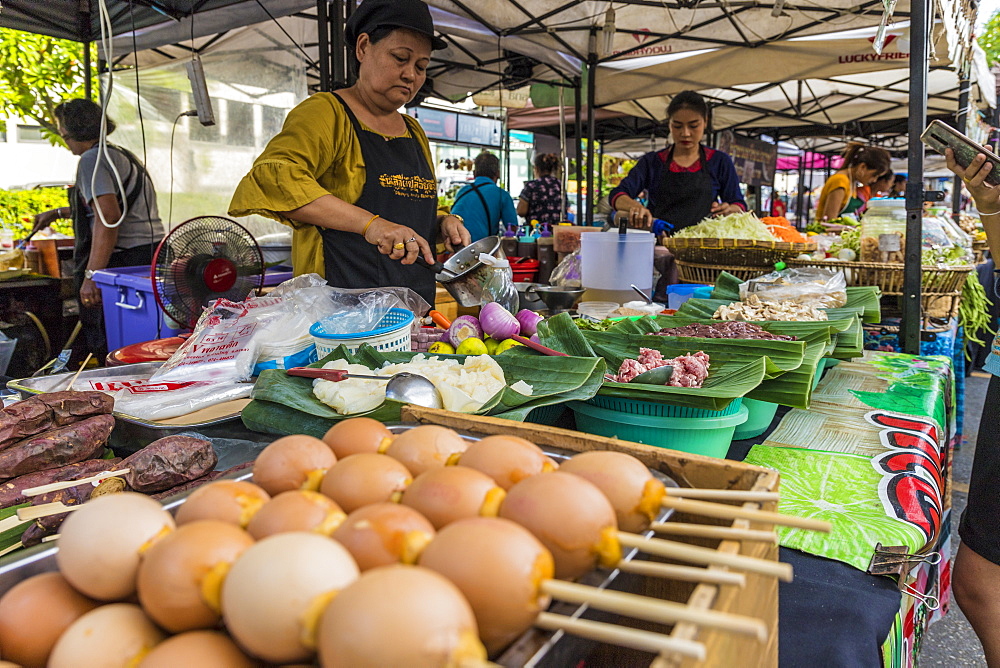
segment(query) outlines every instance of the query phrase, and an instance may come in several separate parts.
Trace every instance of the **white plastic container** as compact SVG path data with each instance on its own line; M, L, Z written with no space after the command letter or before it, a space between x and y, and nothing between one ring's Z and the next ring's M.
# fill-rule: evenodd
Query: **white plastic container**
M606 233L588 234L581 235L581 280L583 286L606 298L612 293L621 292L624 296L619 302L631 301L635 294L629 286L634 285L643 292L651 292L653 281L653 263L655 236L650 232L630 230L626 235L620 235L615 229Z
M580 302L577 306L577 313L582 316L587 316L598 320L602 320L608 317L611 312L618 308L620 304L616 302L603 302L590 301L586 302Z

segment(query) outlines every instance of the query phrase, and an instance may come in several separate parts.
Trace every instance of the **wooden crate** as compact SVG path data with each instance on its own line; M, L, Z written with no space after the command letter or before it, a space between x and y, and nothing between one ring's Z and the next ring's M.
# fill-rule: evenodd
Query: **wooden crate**
M541 425L407 406L402 413L403 423L435 424L478 435L507 434L519 436L540 445L580 452L595 450L613 450L633 455L651 468L667 474L682 486L763 491L778 491L779 474L775 471L738 462L707 457ZM672 637L704 643L708 655L704 662L668 655L659 656L652 665L658 668L687 668L698 665L707 666L773 667L778 665L778 583L776 579L747 573L745 588L690 583L654 578L644 578L643 594L663 599L686 603L692 607L752 616L764 621L768 629L768 639L764 643L750 637L699 628L689 623L678 623L668 631ZM714 548L723 553L738 554L778 561L778 546L766 543L691 539L671 535L673 540ZM649 666L648 655L615 647L601 646L592 658L594 665ZM767 530L771 527L742 520L714 520L675 513L672 520ZM629 620L629 626L664 632L664 627ZM745 503L743 507L776 510L776 503Z

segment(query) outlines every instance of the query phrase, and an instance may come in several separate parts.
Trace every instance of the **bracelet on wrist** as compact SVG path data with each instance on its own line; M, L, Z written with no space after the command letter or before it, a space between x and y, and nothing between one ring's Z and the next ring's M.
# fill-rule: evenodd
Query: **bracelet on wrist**
M985 216L989 216L1000 215L1000 210L992 212L979 212L980 217Z
M380 218L380 214L375 214L370 218L364 226L360 236L364 237L367 231L370 226L376 219Z

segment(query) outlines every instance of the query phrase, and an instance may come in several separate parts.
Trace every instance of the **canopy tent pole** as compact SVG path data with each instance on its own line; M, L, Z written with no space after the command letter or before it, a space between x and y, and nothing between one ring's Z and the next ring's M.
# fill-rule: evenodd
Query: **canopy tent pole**
M331 54L329 38L329 27L328 0L317 0L318 55L320 78L319 88L320 92L329 92L331 88L330 84Z
M799 157L798 182L796 204L796 225L800 230L804 228L804 222L806 219L806 215L804 211L805 201L805 173L806 159L808 152L804 151Z
M502 127L503 131L503 149L505 164L505 171L504 186L506 190L510 191L511 175L511 159L510 138L509 115L506 109L503 109ZM501 102L502 100L502 92L501 94Z
M89 101L93 101L93 95L91 69L91 42L83 42L83 60L84 82L84 92L85 98Z
M565 87L560 85L558 89L559 101L560 149L560 162L561 168L560 172L561 188L564 197L568 190L567 146L565 110L565 103L564 99L565 93ZM564 219L564 216L560 216L560 220Z
M905 353L915 355L920 354L921 308L921 276L922 222L924 195L923 171L924 163L924 146L919 138L926 125L926 107L928 70L929 0L912 0L910 11L911 52L909 66L908 169L906 196L907 224L906 228L902 323L902 348Z
M594 137L596 133L596 115L595 111L596 93L595 89L596 85L597 55L592 51L588 56L588 80L587 103L588 124L587 135L587 170L586 225L590 227L593 223L594 196Z
M604 184L603 173L604 143L602 142L598 148L597 165L597 182L594 199L592 203L592 208L595 208L601 200L601 194Z
M959 94L958 111L956 117L956 129L964 134L967 127L971 84L968 60L961 68L959 83ZM961 209L961 203L962 179L956 175L953 180L952 203L953 219L958 222Z
M329 32L328 40L330 44L332 69L330 75L330 90L332 90L351 83L352 73L348 64L347 51L344 35L344 29L346 22L345 13L353 3L342 0L332 0L329 9L332 13L326 27Z
M576 216L573 222L578 225L581 223L581 218L583 210L582 195L582 139L582 93L581 89L582 85L582 78L577 77L575 91L575 121L574 135L575 139L576 179Z

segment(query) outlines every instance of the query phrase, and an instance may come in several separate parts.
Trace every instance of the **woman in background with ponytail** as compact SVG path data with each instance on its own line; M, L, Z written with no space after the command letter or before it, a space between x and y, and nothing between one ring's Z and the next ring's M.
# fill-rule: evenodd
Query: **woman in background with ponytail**
M891 157L885 149L851 142L847 147L843 155L844 161L842 167L828 178L822 189L817 206L816 220L821 221L831 220L841 216L853 214L864 205L864 200L858 196L858 186L871 186L881 175L891 171Z

